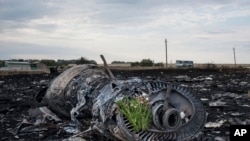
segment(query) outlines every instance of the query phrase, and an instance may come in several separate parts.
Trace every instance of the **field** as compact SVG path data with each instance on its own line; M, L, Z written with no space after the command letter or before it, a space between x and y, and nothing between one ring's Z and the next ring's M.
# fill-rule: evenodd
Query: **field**
M232 70L228 69L224 70L214 69L182 69L178 70L172 69L167 70L165 69L131 70L114 69L112 71L117 79L127 79L133 77L138 77L144 79L148 79L159 80L169 82L175 82L185 86L191 87L198 97L201 99L205 106L208 114L207 121L203 130L202 141L211 141L215 140L220 141L228 141L230 132L229 131L230 125L235 124L241 124L243 125L250 124L250 94L248 95L250 88L250 74L249 70ZM21 74L0 76L0 140L61 140L66 139L72 135L63 132L59 132L57 128L51 126L51 127L41 131L36 131L23 134L15 134L21 122L29 118L30 109L40 106L39 103L35 102L35 98L36 94L50 83L58 74ZM108 140L103 137L97 136L94 132L86 137L86 140Z

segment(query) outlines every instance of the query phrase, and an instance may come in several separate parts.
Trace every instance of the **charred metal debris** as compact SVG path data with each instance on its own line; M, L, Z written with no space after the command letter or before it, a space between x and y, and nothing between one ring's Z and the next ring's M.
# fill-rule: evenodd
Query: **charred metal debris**
M127 80L116 80L106 65L106 71L92 65L78 65L67 70L62 73L52 81L47 89L45 89L37 95L37 99L42 106L35 110L30 110L29 114L37 118L32 121L22 121L15 131L16 135L26 132L36 132L46 130L48 126L54 130L63 131L73 135L69 138L81 137L85 137L88 132L96 132L107 137L111 140L133 141L174 140L178 141L187 140L192 140L199 137L206 121L206 112L200 99L196 98L192 90L187 87L176 84L159 81L152 81L135 78ZM126 99L131 99L142 98L147 102L151 112L149 125L147 129L135 130L128 116L123 114L117 102ZM147 117L139 117L143 119Z

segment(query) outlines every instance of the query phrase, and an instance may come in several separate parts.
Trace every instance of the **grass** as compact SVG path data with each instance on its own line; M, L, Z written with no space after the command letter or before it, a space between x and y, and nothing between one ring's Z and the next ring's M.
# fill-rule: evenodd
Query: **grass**
M137 131L148 129L149 126L151 121L152 121L152 114L151 109L149 106L149 104L145 97L141 96L140 97L132 98L124 97L123 100L117 101L117 103L120 109L120 111L129 121L132 125L135 132L139 132Z

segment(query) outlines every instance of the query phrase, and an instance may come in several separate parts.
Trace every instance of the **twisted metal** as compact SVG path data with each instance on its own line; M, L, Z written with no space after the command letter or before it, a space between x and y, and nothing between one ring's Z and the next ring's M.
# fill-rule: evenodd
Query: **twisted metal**
M80 132L88 126L88 130L96 130L100 133L109 137L111 136L121 140L127 140L131 141L138 140L144 141L157 140L175 140L179 141L184 140L190 140L196 137L203 127L206 120L206 115L204 107L201 101L197 98L189 88L181 86L177 84L158 81L150 81L138 79L120 80L115 79L103 71L91 65L80 65L67 70L56 78L51 84L46 93L45 97L50 108L52 110L62 116L70 118L79 132ZM123 99L125 97L131 97L144 96L148 97L149 102L152 112L153 119L148 129L143 131L135 132L129 120L120 113L116 103L119 100ZM89 121L87 124L83 125L79 119L85 119L85 121Z

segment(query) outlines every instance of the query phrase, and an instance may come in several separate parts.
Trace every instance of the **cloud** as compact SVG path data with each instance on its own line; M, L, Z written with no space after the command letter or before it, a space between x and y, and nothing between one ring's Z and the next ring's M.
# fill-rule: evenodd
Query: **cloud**
M164 39L167 38L169 47L169 60L186 59L192 59L198 62L207 62L214 58L218 58L213 62L227 62L229 55L218 52L226 50L230 50L235 43L243 49L249 48L249 41L250 3L246 0L239 1L221 0L202 1L198 0L184 1L166 0L128 0L124 1L108 0L94 0L88 1L76 0L72 1L64 0L37 0L31 1L21 0L17 1L13 0L0 0L0 50L5 52L1 57L6 60L11 56L17 55L26 56L28 51L29 56L45 56L49 58L76 57L86 55L87 58L99 59L99 54L104 54L110 57L110 61L114 60L137 61L144 58L151 58L158 62L163 62L165 59L165 50ZM206 55L215 57L202 57ZM243 51L238 53L246 54ZM22 49L17 49L20 45ZM248 62L243 60L241 62Z
M44 46L35 44L24 43L14 42L0 42L0 56L4 58L7 57L10 59L20 58L27 59L47 59L45 58L52 59L74 59L79 58L84 55L86 56L89 55L96 55L98 58L99 54L96 53L84 48L80 48L74 49L67 47L50 46L48 45Z

